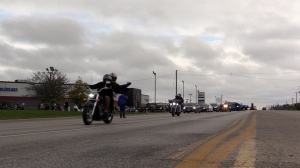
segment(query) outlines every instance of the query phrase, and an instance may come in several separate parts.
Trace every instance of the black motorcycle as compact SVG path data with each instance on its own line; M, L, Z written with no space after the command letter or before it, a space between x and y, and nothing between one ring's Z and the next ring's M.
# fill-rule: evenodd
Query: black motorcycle
M180 104L182 103L181 100L175 99L171 99L173 100L169 100L170 106L170 112L174 118L175 115L180 116L181 112L181 106Z
M97 121L104 121L104 123L108 124L112 122L114 113L114 109L110 109L108 116L105 116L104 113L104 98L98 94L103 90L106 89L112 89L112 87L107 85L111 84L109 83L111 82L107 82L105 87L101 89L98 91L94 91L94 92L89 88L91 92L88 96L88 98L84 105L83 113L82 115L84 124L86 125L90 125L94 120Z

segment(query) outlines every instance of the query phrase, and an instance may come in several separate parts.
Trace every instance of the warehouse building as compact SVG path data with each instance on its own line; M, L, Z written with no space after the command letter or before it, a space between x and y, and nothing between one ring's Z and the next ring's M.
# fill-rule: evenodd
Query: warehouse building
M38 105L41 103L38 98L34 97L30 97L29 94L26 89L29 85L26 80L15 80L14 82L12 81L0 81L0 102L8 102L12 105L14 105L18 103L20 104L24 103L25 105L25 109L38 109ZM127 93L128 99L127 106L131 107L140 108L146 105L149 101L149 96L147 95L143 95L141 89L131 88L129 88ZM114 97L115 102L113 103L117 104L117 99L118 101L119 94L116 94ZM66 95L66 98L60 102L58 103L62 106L64 102L64 101L69 98ZM70 103L71 111L74 104Z

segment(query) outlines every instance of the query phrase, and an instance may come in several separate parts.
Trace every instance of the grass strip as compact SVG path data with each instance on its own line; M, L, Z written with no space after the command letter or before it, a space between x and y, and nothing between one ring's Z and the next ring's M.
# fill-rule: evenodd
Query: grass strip
M4 120L21 119L25 119L44 118L50 118L67 117L71 117L82 116L82 112L70 111L60 111L42 110L12 110L0 109L0 120ZM129 115L133 115L148 114L150 113L140 112L127 112L124 114ZM115 112L115 115L119 115L119 112Z
M2 110L1 108L0 113L0 120L20 119L24 119L39 118L49 118L64 117L68 117L81 116L82 114L81 112L77 112L71 111L73 112L67 111L60 111L42 110Z

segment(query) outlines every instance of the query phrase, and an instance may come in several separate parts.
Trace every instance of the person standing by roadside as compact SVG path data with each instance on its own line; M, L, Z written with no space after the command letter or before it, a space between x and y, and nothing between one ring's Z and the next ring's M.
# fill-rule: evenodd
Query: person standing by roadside
M68 111L69 104L67 99L64 104L64 111Z
M126 118L125 115L125 109L128 97L127 99L127 96L125 94L121 94L118 99L118 104L120 108L120 118Z

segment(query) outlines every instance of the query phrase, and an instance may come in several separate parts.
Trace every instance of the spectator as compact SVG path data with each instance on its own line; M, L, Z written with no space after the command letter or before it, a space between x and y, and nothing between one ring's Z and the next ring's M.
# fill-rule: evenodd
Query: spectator
M121 94L118 99L118 104L120 108L120 118L126 118L125 115L125 110L127 99L127 97L123 94Z
M64 111L68 111L69 105L68 100L66 100L64 104Z

